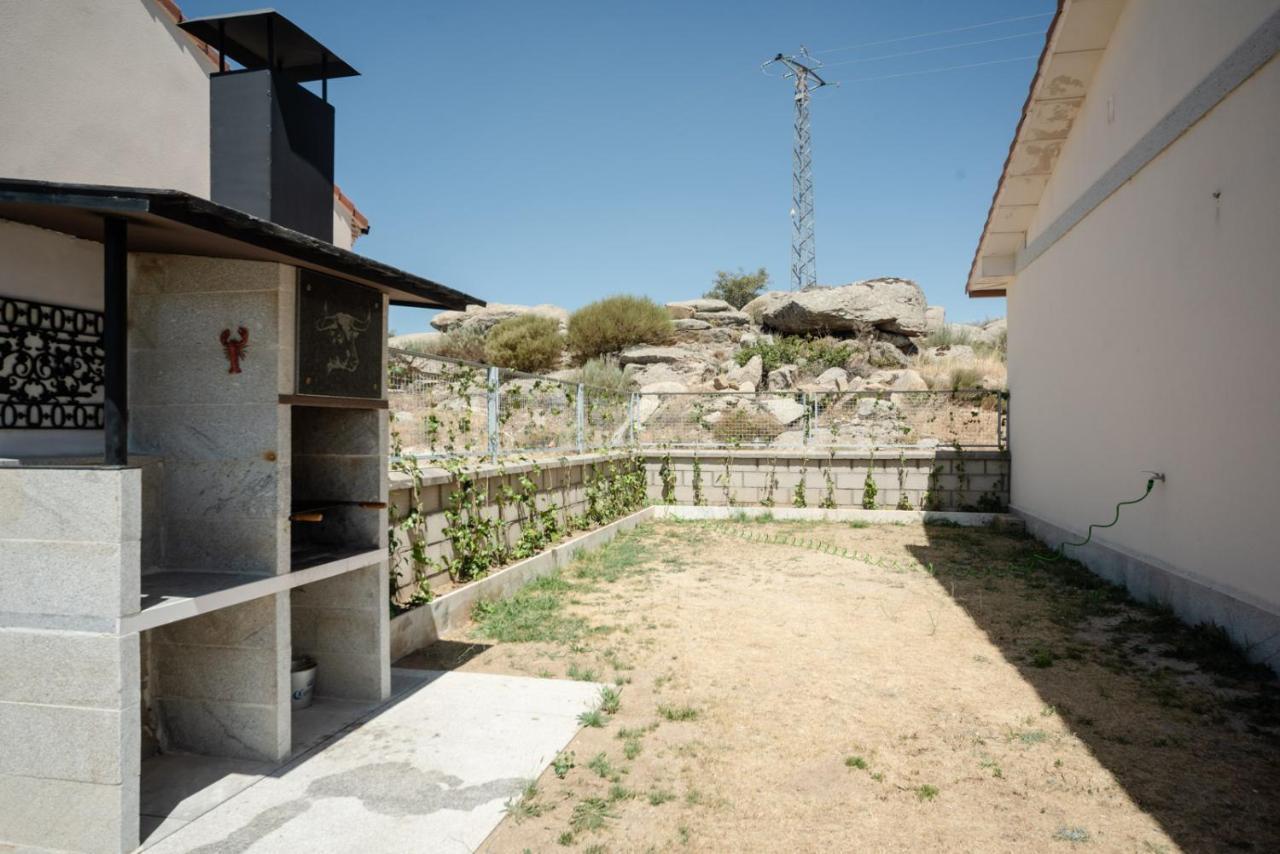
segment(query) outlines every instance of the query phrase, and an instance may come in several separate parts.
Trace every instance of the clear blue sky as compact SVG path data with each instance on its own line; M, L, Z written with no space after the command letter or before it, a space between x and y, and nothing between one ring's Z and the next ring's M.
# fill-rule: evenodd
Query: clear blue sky
M1036 63L1029 59L916 76L857 82L867 78L1039 54L1054 0L838 0L799 2L452 2L316 0L273 0L274 6L359 69L364 76L331 84L338 122L337 181L371 220L372 232L357 244L360 252L494 302L553 302L571 308L612 293L638 293L663 301L701 295L718 269L767 267L779 289L789 286L792 103L787 81L761 76L760 61L803 44L828 63L825 74L843 84L816 94L812 107L818 277L825 285L890 274L915 279L954 321L1004 314L1004 300L964 298L964 279ZM843 51L829 49L1031 15L1028 20ZM191 17L254 7L234 0L180 0ZM428 312L397 308L390 324L399 333L427 329ZM979 41L987 43L865 62L857 60Z

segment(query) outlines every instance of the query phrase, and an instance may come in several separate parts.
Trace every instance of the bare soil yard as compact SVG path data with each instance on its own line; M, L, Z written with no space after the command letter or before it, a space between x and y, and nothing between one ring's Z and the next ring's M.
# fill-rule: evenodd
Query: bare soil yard
M482 608L470 630L399 662L411 666L595 680L617 685L564 754L509 807L509 816L486 842L485 851L1164 851L1280 851L1280 692L1267 671L1247 664L1212 629L1190 630L1162 611L1141 606L1070 562L1038 562L1039 545L1019 532L912 525L663 522L644 526L509 600Z

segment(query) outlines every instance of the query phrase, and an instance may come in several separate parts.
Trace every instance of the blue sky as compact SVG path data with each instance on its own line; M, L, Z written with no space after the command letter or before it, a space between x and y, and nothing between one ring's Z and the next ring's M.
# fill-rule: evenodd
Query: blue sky
M968 300L962 292L968 267L1034 68L1033 58L878 81L866 79L1039 54L1054 0L850 0L823 2L466 2L273 0L276 7L360 70L364 76L331 84L338 122L337 181L371 219L372 231L357 244L360 252L486 299L501 302L550 302L573 308L615 292L645 294L661 302L701 295L718 269L767 267L779 289L789 286L791 106L788 81L763 77L758 65L776 53L809 48L842 85L817 93L812 108L818 278L825 285L890 274L915 279L954 321L1004 314L1003 299ZM428 311L395 309L390 326L399 333L427 329ZM191 17L242 9L228 0L181 0ZM1024 16L1025 20L846 50L833 49Z

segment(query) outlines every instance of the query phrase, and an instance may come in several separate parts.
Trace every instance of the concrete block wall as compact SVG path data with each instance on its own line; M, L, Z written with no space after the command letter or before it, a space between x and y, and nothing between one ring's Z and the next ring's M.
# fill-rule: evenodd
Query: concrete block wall
M89 467L1 467L0 476L0 652L0 841L16 845L65 850L115 852L132 849L137 845L139 817L140 729L139 636L116 633L120 616L138 609L144 468L104 469Z
M282 264L140 253L132 257L129 303L130 450L164 457L163 502L160 508L160 545L146 569L221 571L270 575L289 571L290 411L279 403L279 394L292 391L295 269ZM238 338L241 326L248 331L248 345L238 373L232 374L218 334L225 329Z
M476 492L489 497L480 510L487 519L499 518L498 496L504 482L512 489L518 490L520 476L527 476L538 484L539 509L544 509L553 503L559 507L558 515L562 524L573 516L582 514L587 508L586 484L592 475L592 465L604 474L610 461L619 463L629 458L629 453L612 454L584 454L538 463L482 464L472 473L481 483ZM455 476L446 469L423 467L419 502L425 519L421 528L427 556L438 562L453 551L444 533L447 523L444 512L451 507L450 496L458 490ZM390 485L390 502L395 518L403 519L409 510L411 478L403 473L392 473ZM400 548L392 562L401 569L400 587L407 593L414 580L407 575L411 562L407 557L411 547L408 536L400 533ZM519 538L519 506L508 501L501 511L508 543L515 544ZM448 575L441 568L428 578L434 589L448 585Z
M774 506L795 506L795 488L803 482L806 506L819 507L827 495L829 473L836 507L862 507L866 477L870 474L877 487L875 500L878 507L894 508L904 492L912 508L947 510L976 509L1003 509L1009 505L1009 460L1007 452L979 450L916 449L897 452L886 450L872 455L865 451L810 452L788 451L767 454L756 451L646 451L646 470L650 500L662 502L661 465L668 454L675 477L675 503L694 504L694 460L700 465L702 501L709 505L761 506L769 496L770 477L777 481L772 493Z

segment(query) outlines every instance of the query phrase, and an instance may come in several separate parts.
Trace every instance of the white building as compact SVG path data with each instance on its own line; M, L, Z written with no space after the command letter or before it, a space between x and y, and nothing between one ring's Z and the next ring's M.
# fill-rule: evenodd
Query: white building
M1066 551L1144 599L1167 604L1188 621L1220 624L1255 658L1280 668L1280 528L1273 519L1280 480L1280 374L1275 331L1280 315L1280 0L1063 0L1055 17L976 254L966 289L970 296L1008 296L1012 506L1050 544L1083 538L1090 523L1110 522L1116 502L1142 494L1150 470L1168 475L1141 504L1123 508L1118 525L1096 531L1088 547Z

